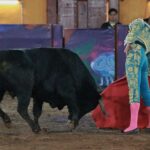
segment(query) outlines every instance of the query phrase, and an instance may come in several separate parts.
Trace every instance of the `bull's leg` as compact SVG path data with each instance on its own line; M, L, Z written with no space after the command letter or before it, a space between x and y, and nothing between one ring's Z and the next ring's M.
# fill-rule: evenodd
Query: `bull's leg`
M0 108L0 116L1 116L4 123L6 127L10 128L11 120L9 116Z
M70 121L71 125L72 128L76 128L77 124L78 126L79 118L79 109L77 105L77 103L76 96L74 91L73 89L71 93L71 89L69 94L69 92L68 91L65 95L65 91L62 96L65 101L68 108L69 114L68 118L71 122Z
M78 126L79 118L79 110L76 104L76 101L69 100L71 101L67 104L68 106L69 114L69 118L71 121L72 126L73 124L73 128L76 128L77 124Z
M17 96L18 98L18 105L17 110L18 112L24 120L28 123L32 130L32 131L36 133L39 132L39 128L30 117L28 113L28 108L30 100L30 96L22 95Z
M72 118L72 116L70 112L69 112L68 119L70 122ZM69 111L69 109L67 110Z
M74 129L78 124L79 120L79 108L77 103L76 90L75 86L74 85L74 81L72 77L68 74L65 74L67 75L60 77L62 78L59 78L58 82L59 84L57 86L57 93L60 97L60 99L61 97L66 105L67 105L69 113L69 118L71 121L71 123L73 126Z
M40 132L41 128L40 130L39 120L40 115L41 117L42 110L43 102L39 100L39 101L36 99L34 99L33 104L33 109L34 121Z
M77 105L77 101L76 96L73 88L72 90L70 86L70 88L68 92L66 88L66 90L58 91L61 93L60 96L65 102L68 108L69 114L68 118L71 122L69 123L71 123L71 127L76 128L77 124L78 126L79 118L79 109Z
M11 121L10 117L0 108L0 115L6 127L10 127ZM1 90L0 93L0 103L2 101L5 91L6 90Z

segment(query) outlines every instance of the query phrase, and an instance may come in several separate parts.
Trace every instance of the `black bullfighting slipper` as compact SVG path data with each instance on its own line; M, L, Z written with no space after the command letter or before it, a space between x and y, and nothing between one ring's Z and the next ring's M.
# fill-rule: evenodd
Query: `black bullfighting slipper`
M142 130L146 133L150 133L150 128L145 128Z
M122 131L123 134L126 135L131 135L138 134L139 133L139 129L137 128L126 132Z

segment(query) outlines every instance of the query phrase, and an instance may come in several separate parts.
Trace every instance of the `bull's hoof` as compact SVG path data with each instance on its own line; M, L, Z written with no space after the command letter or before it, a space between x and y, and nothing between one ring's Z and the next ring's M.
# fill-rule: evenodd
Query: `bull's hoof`
M49 129L47 128L42 128L42 130L44 133L48 133L49 131Z
M5 115L3 119L3 121L5 125L7 128L11 128L11 121L9 117L10 116Z
M79 123L76 119L74 122L73 120L74 127L75 129L78 125Z
M69 120L68 123L69 128L72 130L74 130L78 125L78 121L72 120L74 121Z
M68 121L67 125L71 131L74 129L74 124L70 121Z
M7 128L11 128L11 122L9 123L4 123Z
M42 130L39 129L38 129L31 130L35 133L37 134Z
M37 134L41 131L41 128L40 127L36 127L32 129L33 132Z

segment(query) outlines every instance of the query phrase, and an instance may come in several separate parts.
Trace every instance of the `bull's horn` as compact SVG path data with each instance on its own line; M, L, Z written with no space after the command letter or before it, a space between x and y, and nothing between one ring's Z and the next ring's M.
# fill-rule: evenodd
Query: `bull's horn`
M103 99L101 98L99 99L99 103L102 113L106 116L108 116L108 114L105 109L104 102L103 104Z

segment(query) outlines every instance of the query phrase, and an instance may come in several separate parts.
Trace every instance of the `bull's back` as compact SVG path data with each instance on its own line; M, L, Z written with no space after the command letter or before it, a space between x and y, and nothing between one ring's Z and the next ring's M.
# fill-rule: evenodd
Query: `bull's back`
M26 51L26 52L28 56L31 60L33 62L35 74L37 81L43 80L41 81L43 81L49 78L50 77L55 76L59 74L59 75L64 73L67 72L68 69L66 65L64 65L64 63L60 55L58 54L60 50L59 49L49 48L37 48L39 49L34 49Z
M64 48L64 51L60 51L60 55L62 55L62 57L70 70L71 74L72 73L75 80L78 85L78 86L82 86L80 85L84 86L84 88L88 86L86 85L87 83L89 87L90 84L91 88L96 88L96 85L94 80L92 76L87 68L82 61L78 55L74 53L69 50L65 50Z
M20 65L20 67L25 68L23 67L28 67L32 68L32 61L30 61L30 60L27 55L26 55L24 51L18 50L7 50L3 51L0 51L0 66L2 67L9 65L14 66L12 65L16 66L14 65Z
M90 73L77 54L74 53L69 50L60 48L61 49L55 48L42 48L38 49L35 49L27 51L28 56L30 57L33 62L38 73L42 73L40 74L45 77L56 72L58 73L63 72L67 72L72 75L77 85L78 86L85 85L86 87L86 84L90 85L94 88L96 88L96 85L94 80Z

